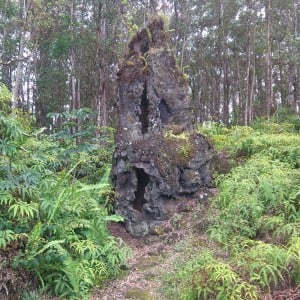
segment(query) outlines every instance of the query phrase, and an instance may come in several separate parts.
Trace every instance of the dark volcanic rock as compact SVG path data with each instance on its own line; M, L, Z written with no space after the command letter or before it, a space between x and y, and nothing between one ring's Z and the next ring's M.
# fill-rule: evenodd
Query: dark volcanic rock
M112 174L116 192L115 208L117 213L125 217L126 229L134 236L143 236L151 232L151 228L156 226L169 217L169 212L167 208L180 203L180 196L195 197L200 190L210 185L210 162L212 155L212 150L206 138L192 129L192 117L187 85L183 74L176 65L176 61L167 44L163 20L157 17L150 25L135 36L129 44L129 52L118 73L119 99L120 118L117 132Z

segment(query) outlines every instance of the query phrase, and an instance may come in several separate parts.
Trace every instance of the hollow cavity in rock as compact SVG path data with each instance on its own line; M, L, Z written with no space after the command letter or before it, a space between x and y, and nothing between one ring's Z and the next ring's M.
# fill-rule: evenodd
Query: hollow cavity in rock
M159 108L161 121L163 125L169 124L168 123L168 122L172 116L172 114L169 108L164 99L161 99L160 103L159 101Z
M136 171L137 183L137 189L135 193L135 198L133 202L133 208L137 211L142 212L143 205L147 202L145 199L145 190L150 181L148 174L147 175L143 169L136 168L135 171Z
M146 82L144 85L143 94L142 94L140 107L141 113L139 119L141 123L142 127L142 134L144 134L148 132L149 122L149 102L147 96L147 87Z

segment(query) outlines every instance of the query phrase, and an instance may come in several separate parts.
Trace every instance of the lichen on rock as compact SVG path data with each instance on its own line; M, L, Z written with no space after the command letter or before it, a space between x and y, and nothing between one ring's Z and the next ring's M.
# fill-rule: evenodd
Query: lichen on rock
M116 137L116 148L114 154L112 175L116 191L115 208L116 212L124 216L127 230L134 236L143 236L148 234L151 230L169 217L166 207L171 203L178 204L182 195L196 198L199 192L211 184L210 167L210 162L212 155L212 149L206 138L193 130L190 100L188 96L188 87L184 76L176 64L175 57L169 49L163 18L155 18L147 27L135 35L129 44L129 50L118 72L119 104L119 122Z

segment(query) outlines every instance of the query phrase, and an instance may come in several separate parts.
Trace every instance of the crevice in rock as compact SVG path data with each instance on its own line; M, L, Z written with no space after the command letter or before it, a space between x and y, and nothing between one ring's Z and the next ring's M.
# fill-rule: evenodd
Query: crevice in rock
M149 43L148 39L145 39L145 41L141 43L141 50L142 54L145 54L149 49Z
M162 98L159 104L159 108L161 121L163 125L166 125L171 117L172 117L172 114L165 100L163 99Z
M140 107L141 111L141 113L139 117L139 119L142 125L142 134L144 134L148 132L149 124L149 101L147 97L147 86L145 82L144 87L143 94L142 94Z
M133 204L133 208L138 211L141 212L144 204L148 201L145 200L144 194L145 196L145 191L146 187L150 181L149 175L146 173L145 173L144 169L136 168L135 171L136 171L137 183L137 188L135 192L135 198Z

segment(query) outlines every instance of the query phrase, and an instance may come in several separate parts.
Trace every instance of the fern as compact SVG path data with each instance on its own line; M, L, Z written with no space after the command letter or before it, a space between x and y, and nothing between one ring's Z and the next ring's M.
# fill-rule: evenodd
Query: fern
M69 291L61 291L61 294L64 295L72 295L73 293L78 295L80 290L80 277L77 272L78 270L78 262L77 262L70 257L68 255L67 259L65 259L64 263L64 267L62 270L65 274L67 277L69 285L68 284L68 289L71 288Z
M79 256L93 260L100 256L101 254L101 247L91 240L80 240L76 242L74 242L70 245Z
M0 113L0 249L5 253L7 246L12 242L21 244L25 251L13 252L14 257L13 264L17 269L25 269L35 274L44 290L50 291L56 295L64 298L79 299L87 299L89 290L109 276L117 275L120 270L119 265L124 264L129 252L128 248L111 236L106 227L108 222L124 220L120 217L108 214L105 202L102 197L111 188L109 183L111 151L113 144L109 130L103 130L103 135L97 140L90 138L96 136L95 128L88 123L88 116L92 112L82 111L63 116L72 122L78 118L82 118L84 131L78 130L74 136L63 129L64 133L63 138L57 141L56 136L49 137L42 135L43 129L32 132L25 132L17 119Z
M183 268L178 271L177 275L179 280L181 299L220 299L225 300L234 299L238 300L243 299L258 299L258 291L255 286L249 284L243 281L236 272L235 273L229 265L221 261L214 259L209 252L204 252L201 254L196 256L193 260L188 262Z
M213 201L210 218L211 224L208 230L210 237L214 242L214 253L221 256L223 260L214 262L208 274L203 271L203 267L194 267L198 270L194 277L185 271L185 275L188 279L181 291L183 295L187 295L187 299L217 299L218 295L222 299L226 299L224 287L212 286L208 283L214 267L225 268L223 264L228 267L228 275L230 270L240 278L247 278L250 282L249 286L254 288L257 292L255 297L259 298L259 292L268 291L287 285L299 284L299 258L297 237L299 236L299 183L299 168L300 140L299 135L291 133L287 130L279 130L281 125L272 124L265 129L268 133L257 133L247 128L218 129L214 128L206 129L217 144L217 148L230 152L232 156L242 157L242 164L233 168L229 174L217 176L216 180L220 193ZM237 299L246 299L245 293L242 297L237 295ZM213 279L223 278L216 275ZM268 131L271 126L275 131ZM235 294L230 294L234 300ZM226 253L226 260L224 256L224 249ZM223 269L224 277L227 273ZM258 238L264 240L259 242ZM252 298L247 293L247 297Z
M289 258L285 250L279 247L261 242L257 242L256 245L252 246L246 253L242 253L237 256L236 259L239 263L240 267L248 272L250 282L254 283L260 286L261 289L266 289L270 292L271 288L275 288L281 283L285 282L289 283L289 278L285 276L288 272Z
M221 262L216 263L215 261L211 261L213 262L210 264L205 265L204 270L207 271L210 275L210 279L214 281L215 282L219 282L223 285L227 283L227 284L231 284L235 282L235 280L236 282L238 277L236 273L231 270L225 263Z
M296 220L296 222L292 223L288 223L282 226L278 226L274 231L274 234L275 238L283 243L286 243L290 238L299 236L300 234L300 222Z
M300 271L299 273L300 267L300 239L299 235L294 237L293 237L289 240L288 247L288 251L289 263L291 271L291 276L294 282L297 286L300 284Z
M288 254L291 255L295 255L296 259L297 257L300 263L300 239L299 234L298 236L292 237L289 242Z
M272 232L276 230L276 228L281 227L284 225L285 221L283 216L271 216L265 215L258 219L258 229L260 232L260 233L264 234Z
M51 249L55 249L59 254L64 255L68 253L66 251L61 245L65 243L65 240L52 240L54 241L47 242L40 250L34 251L30 257L31 258L32 258L39 255L44 253L48 250Z
M4 140L0 140L0 153L5 156L9 156L11 157L15 154L17 153L17 144L15 142L11 141L8 139L2 139Z
M10 193L6 192L0 192L0 205L3 206L9 206L13 203L14 199L12 195Z
M14 218L27 218L34 219L34 217L38 215L38 209L34 203L28 203L21 201L16 201L16 203L12 204L8 210L10 212L11 212Z
M4 248L10 243L16 239L16 237L15 233L11 230L1 230L0 233L0 248Z

